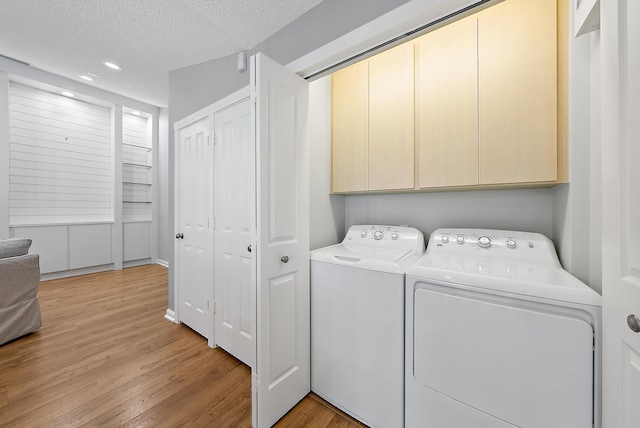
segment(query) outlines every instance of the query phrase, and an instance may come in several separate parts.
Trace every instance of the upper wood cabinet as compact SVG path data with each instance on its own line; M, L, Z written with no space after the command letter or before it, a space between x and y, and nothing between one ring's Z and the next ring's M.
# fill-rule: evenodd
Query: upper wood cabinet
M557 163L558 145L557 120L558 91L557 36L556 0L507 0L478 14L479 124L479 184L493 184L553 182L558 179Z
M336 73L333 82L333 166L333 192L349 192L505 186L548 185L566 180L566 126L566 24L562 12L567 6L566 0L506 0L495 5Z
M414 47L412 43L407 43L372 57L369 61L369 190L414 189L414 184L414 56Z
M369 154L368 141L369 137L368 118L368 107L369 103L368 90L368 61L362 61L333 74L332 81L332 192L352 192L368 190L368 170Z
M333 125L332 136L333 169L332 174L332 192L351 192L414 189L414 61L413 44L405 44L337 72L333 75L332 104Z
M419 38L416 43L416 148L418 160L418 188L428 188L474 185L478 183L478 114L477 91L478 85L477 58L477 20L474 16L451 24Z

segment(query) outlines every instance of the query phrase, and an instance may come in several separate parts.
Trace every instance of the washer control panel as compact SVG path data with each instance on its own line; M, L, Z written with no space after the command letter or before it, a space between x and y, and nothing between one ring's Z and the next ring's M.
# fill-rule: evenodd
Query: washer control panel
M352 225L349 229L342 243L358 245L376 246L394 248L406 248L415 249L423 251L425 246L424 235L418 230L414 228L406 226L378 225Z

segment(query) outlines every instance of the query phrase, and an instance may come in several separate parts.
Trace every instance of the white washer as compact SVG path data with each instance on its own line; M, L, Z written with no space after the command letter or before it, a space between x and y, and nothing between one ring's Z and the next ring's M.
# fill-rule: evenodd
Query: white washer
M375 427L402 427L404 418L404 283L406 269L424 253L425 244L423 234L414 228L372 225L355 225L350 228L342 243L311 252L311 389L325 400L368 425Z
M551 428L600 427L600 358L601 296L561 268L551 240L540 234L508 231L467 229L438 229L431 235L426 254L406 274L406 427L458 428L463 427L486 428L510 427Z

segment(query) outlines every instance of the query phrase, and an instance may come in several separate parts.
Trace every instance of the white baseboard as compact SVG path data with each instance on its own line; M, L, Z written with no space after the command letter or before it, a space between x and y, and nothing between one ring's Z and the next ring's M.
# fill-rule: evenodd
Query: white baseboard
M123 261L123 268L126 268L139 266L152 264L151 258L147 258L147 259L134 260L128 261Z
M169 263L166 261L161 259L157 259L156 262L158 264L165 267L165 268L169 268Z
M175 316L175 312L172 310L168 308L164 317L166 319L174 323L177 323Z
M58 272L42 273L40 280L45 281L56 279L65 278L82 275L102 272L107 271L114 270L114 264L108 264L106 265L102 265L76 269L67 270Z

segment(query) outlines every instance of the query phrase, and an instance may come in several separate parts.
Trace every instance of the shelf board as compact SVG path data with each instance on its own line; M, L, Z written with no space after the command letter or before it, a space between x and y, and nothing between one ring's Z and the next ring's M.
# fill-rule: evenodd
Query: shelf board
M131 182L127 182L123 181L122 184L125 185L129 185L146 186L152 186L152 184L150 183L145 183Z
M148 165L133 163L128 162L124 162L121 164L128 166L141 167L146 169L150 169L153 167L149 165Z
M133 147L145 150L146 151L151 151L152 149L153 148L138 145L134 144L126 143L122 143L122 145Z
M121 201L124 203L141 204L150 204L153 202L149 201Z

